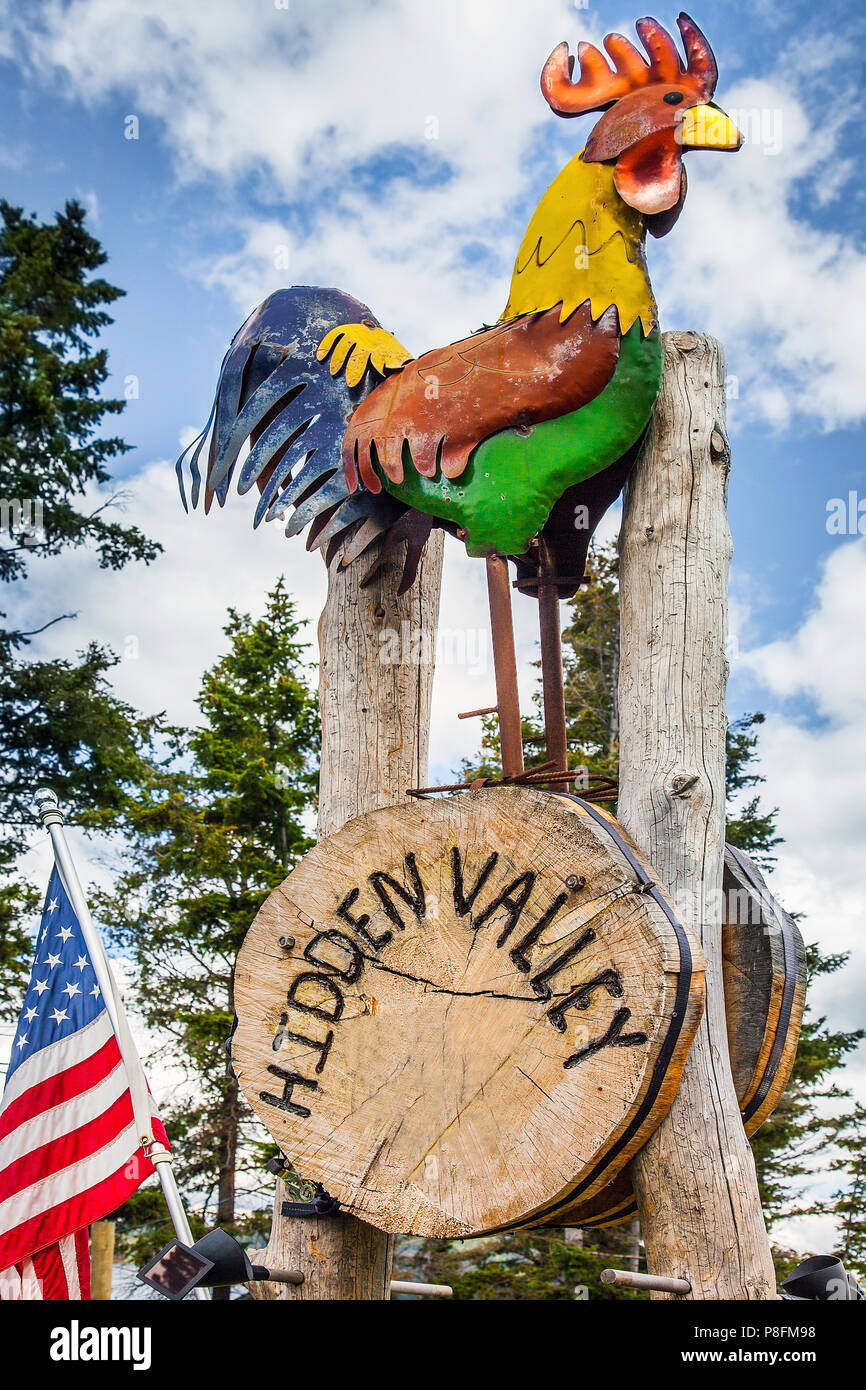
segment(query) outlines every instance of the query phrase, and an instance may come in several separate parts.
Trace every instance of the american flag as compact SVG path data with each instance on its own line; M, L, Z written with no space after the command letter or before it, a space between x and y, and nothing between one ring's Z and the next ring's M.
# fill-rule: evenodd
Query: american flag
M124 1044L124 1056L135 1058L137 1075L128 1076L77 917L55 866L52 874L38 933L30 981L14 1038L0 1110L0 1299L87 1299L90 1295L88 1226L116 1209L155 1170L141 1144L144 1136L167 1143L165 1132L153 1109L130 1037Z

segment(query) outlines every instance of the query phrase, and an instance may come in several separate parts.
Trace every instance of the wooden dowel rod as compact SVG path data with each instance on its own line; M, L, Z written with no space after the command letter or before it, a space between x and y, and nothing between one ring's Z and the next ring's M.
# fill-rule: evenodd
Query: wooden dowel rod
M391 1280L390 1289L392 1294L398 1293L419 1295L444 1298L453 1296L453 1290L451 1286L398 1280Z
M390 1290L392 1294L409 1294L434 1297L453 1297L453 1290L451 1286L399 1280L390 1280ZM298 1271L278 1270L254 1264L253 1269L257 1280L267 1280L272 1282L300 1286L305 1282L305 1275Z
M606 1285L652 1290L672 1294L684 1295L691 1292L691 1283L687 1279L634 1272L607 1268L601 1272L601 1282Z

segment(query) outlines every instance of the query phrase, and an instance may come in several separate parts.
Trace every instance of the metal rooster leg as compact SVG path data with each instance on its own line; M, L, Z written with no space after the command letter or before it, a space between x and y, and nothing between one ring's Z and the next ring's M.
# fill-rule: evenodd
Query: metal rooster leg
M539 613L546 760L543 766L554 784L563 781L568 769L568 758L561 635L559 616L559 593L554 552L548 540L542 535L539 542L537 592ZM519 704L512 612L507 560L499 555L486 560L490 614L503 778L511 778L524 773L523 741Z
M512 777L524 772L523 749L510 590L507 560L501 556L491 556L486 559L487 578L501 751L503 777Z
M542 533L539 543L539 577L538 594L544 721L547 760L554 772L567 772L568 760L562 649L559 613L559 592L554 554L548 539Z

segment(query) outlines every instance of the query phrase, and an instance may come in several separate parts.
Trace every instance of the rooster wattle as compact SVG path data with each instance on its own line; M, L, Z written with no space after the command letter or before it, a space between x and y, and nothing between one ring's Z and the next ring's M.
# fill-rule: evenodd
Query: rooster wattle
M687 55L684 63L671 36L653 18L636 21L648 60L621 34L603 40L614 66L591 44L578 45L579 79L565 43L555 49L542 70L542 94L562 117L603 111L585 147L563 170L540 201L518 253L508 301L499 323L415 359L361 304L339 291L300 286L278 291L250 316L228 349L208 425L178 463L178 477L189 454L194 506L201 490L199 465L209 433L205 497L224 503L243 443L252 444L237 481L240 493L256 484L261 495L254 524L289 512L287 535L311 525L308 545L324 547L328 560L342 547L345 564L383 540L378 559L407 540L403 587L410 585L431 526L441 524L461 537L472 555L504 555L516 559L519 579L528 585L538 568L534 540L543 534L561 597L574 592L582 577L591 533L624 484L659 391L662 363L658 318L643 251L646 232L661 237L675 224L687 192L681 154L688 148L739 149L742 136L711 100L718 72L709 43L691 19L682 13L677 21Z

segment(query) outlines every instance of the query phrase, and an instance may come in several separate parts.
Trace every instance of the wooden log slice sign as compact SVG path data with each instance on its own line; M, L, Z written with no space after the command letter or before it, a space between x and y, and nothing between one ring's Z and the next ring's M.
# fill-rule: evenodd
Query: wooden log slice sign
M724 865L722 946L727 1036L737 1097L747 1136L751 1137L776 1108L786 1088L796 1055L805 1003L806 969L804 944L797 925L770 892L756 863L742 851L726 844ZM579 1200L548 1223L573 1225L589 1229L618 1224L637 1215L629 1168L624 1168L606 1188L589 1200Z
M703 958L644 861L613 819L572 797L514 787L480 789L450 798L385 808L355 819L311 850L263 906L248 933L237 962L232 1060L244 1095L299 1173L320 1183L355 1215L388 1232L454 1238L543 1220L578 1196L590 1197L605 1186L659 1123L672 1100L703 1005Z

